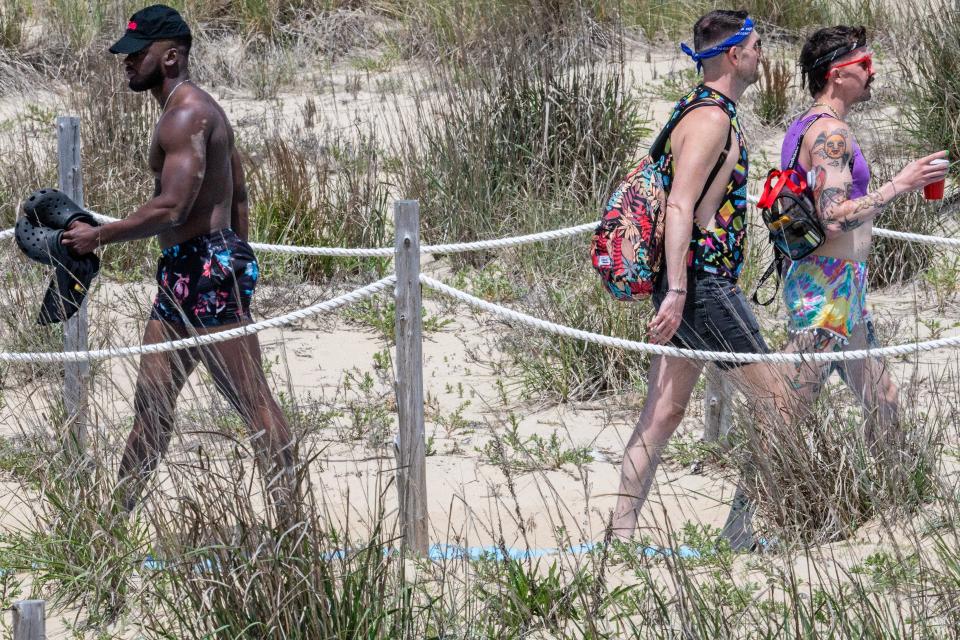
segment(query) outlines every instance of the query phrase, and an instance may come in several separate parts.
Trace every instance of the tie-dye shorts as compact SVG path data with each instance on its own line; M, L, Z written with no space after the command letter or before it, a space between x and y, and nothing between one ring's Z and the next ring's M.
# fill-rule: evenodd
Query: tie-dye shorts
M871 322L870 313L866 303L867 281L867 263L815 255L811 255L790 263L784 278L784 300L789 314L788 331L792 334L807 332L819 333L824 337L834 338L841 344L846 344L858 324Z

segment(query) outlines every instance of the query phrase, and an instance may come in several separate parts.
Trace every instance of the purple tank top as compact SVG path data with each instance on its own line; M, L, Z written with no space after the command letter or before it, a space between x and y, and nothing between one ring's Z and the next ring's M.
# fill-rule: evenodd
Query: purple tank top
M852 151L851 170L852 176L851 199L859 198L867 194L871 175L869 166L857 142L852 140ZM833 118L833 115L816 113L794 121L789 127L786 133L781 150L781 169L786 169L792 158L802 133L807 124L822 117ZM796 169L804 176L808 170L802 166L798 160Z

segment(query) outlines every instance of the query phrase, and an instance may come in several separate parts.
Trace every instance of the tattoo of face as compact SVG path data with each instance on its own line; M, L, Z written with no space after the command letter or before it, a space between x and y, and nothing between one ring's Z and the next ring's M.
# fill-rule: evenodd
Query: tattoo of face
M846 128L839 128L829 132L823 132L818 135L815 141L811 151L812 156L824 161L831 166L837 167L841 167L847 164L850 159L850 144L848 138L848 132Z
M833 160L841 160L846 156L847 144L846 138L842 133L836 132L832 132L826 139L824 143L824 151L827 157Z

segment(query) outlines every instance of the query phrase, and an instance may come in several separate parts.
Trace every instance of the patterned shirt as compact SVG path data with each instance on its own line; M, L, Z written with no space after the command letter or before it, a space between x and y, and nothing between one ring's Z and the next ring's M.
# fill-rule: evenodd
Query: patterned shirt
M697 102L710 101L726 109L730 118L731 126L739 145L739 159L728 180L725 195L714 217L714 229L704 229L695 220L688 263L690 267L705 272L720 275L736 282L742 269L746 248L747 227L746 222L747 198L748 153L737 115L735 103L718 91L699 85L677 103L671 116L670 123L678 118L685 108ZM664 155L663 173L665 190L668 194L675 174L669 140Z

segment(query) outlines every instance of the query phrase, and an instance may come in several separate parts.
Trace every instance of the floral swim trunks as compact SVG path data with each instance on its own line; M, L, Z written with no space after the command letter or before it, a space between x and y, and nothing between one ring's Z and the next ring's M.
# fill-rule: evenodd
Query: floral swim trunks
M251 320L249 309L259 274L258 264L252 248L231 229L225 229L196 237L163 250L158 265L157 275L158 289L150 319L166 321L177 326L212 327Z
M836 339L841 346L846 344L859 323L870 325L871 317L866 304L867 280L867 263L815 255L811 255L790 263L784 278L784 300L789 314L788 331L792 334L807 332L819 333L822 337Z

